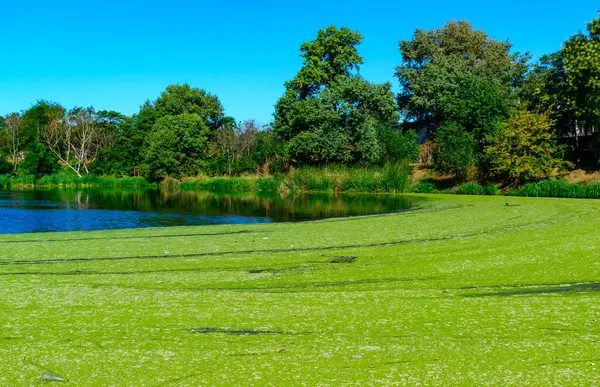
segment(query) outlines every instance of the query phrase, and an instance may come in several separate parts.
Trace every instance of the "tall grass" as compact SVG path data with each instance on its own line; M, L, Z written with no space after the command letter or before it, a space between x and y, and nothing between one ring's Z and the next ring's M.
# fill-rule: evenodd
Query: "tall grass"
M287 189L293 192L342 192L365 193L401 193L408 192L412 183L412 177L409 163L399 163L397 164L390 164L377 168L373 167L365 168L355 167L333 166L321 168L310 167L297 169L284 176L283 183Z
M184 190L200 190L212 192L254 192L277 193L281 185L281 179L270 177L215 177L209 178L188 179L183 181L178 187Z
M514 189L507 192L507 195L514 196L541 197L579 198L585 198L596 199L600 198L600 183L591 184L586 186L576 184L572 184L562 180L548 180L539 182L527 184L519 189Z
M21 175L17 176L5 175L0 175L0 187L5 189L12 188L26 188L41 187L45 188L62 187L66 188L83 187L125 187L150 188L157 185L148 182L147 180L141 177L128 177L120 178L109 176L86 175L79 177L73 174L65 173L57 173L59 174L45 175L38 179L32 175Z

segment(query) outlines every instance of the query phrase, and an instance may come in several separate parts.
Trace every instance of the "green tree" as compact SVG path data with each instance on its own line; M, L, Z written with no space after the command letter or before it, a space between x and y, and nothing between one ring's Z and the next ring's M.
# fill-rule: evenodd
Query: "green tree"
M277 136L285 143L283 153L295 164L360 163L371 163L380 162L385 157L385 149L378 135L378 128L382 125L390 126L397 121L396 106L390 84L373 84L366 81L357 73L363 61L356 48L363 38L360 34L345 27L338 29L332 25L324 30L320 30L313 41L302 44L301 51L303 66L294 79L286 83L286 91L276 104L274 130Z
M184 113L176 115L167 115L158 119L155 123L148 140L148 144L145 153L145 166L149 178L155 181L161 180L168 176L178 178L184 176L192 176L198 174L203 167L206 156L207 146L210 130L204 119L197 114Z
M136 167L139 167L142 161L142 155L143 147L146 136L142 131L136 130L133 119L114 111L99 111L97 114L97 121L108 138L107 139L107 145L100 150L93 166L93 172L97 174L123 176L129 176L133 174Z
M587 24L587 30L576 34L565 43L561 53L564 58L564 66L567 76L567 80L570 87L576 91L573 96L574 109L581 118L587 122L592 124L600 124L600 18L596 18L591 22Z
M420 147L417 141L417 133L413 130L407 130L404 134L401 130L388 126L390 125L384 125L379 128L379 132L378 136L381 140L385 147L386 161L393 162L407 161L411 162L415 162L419 159L420 153Z
M461 179L465 178L467 172L477 164L477 143L475 137L458 124L450 121L442 125L436 133L435 141L438 147L438 151L435 157L435 165L436 169L442 172L455 174Z
M404 117L409 120L419 120L434 128L445 122L452 121L469 131L475 133L481 149L485 144L486 138L496 130L500 122L508 117L515 102L513 91L522 85L527 68L528 55L512 54L510 43L489 38L485 32L473 29L469 23L464 21L455 22L451 21L438 30L425 30L417 29L412 39L398 42L402 57L402 64L396 68L396 76L400 82L401 90L398 96L398 104Z
M40 130L45 127L56 117L64 113L64 108L58 104L43 100L40 100L24 113L22 119L22 123L24 134L24 159L20 169L20 173L31 175L41 176L58 172L60 169L59 159L54 154L47 149L40 137Z
M570 163L565 163L561 158L563 151L556 143L554 122L550 118L548 113L536 113L525 110L521 110L503 124L493 144L485 149L485 156L491 177L503 180L512 185L518 185L529 181L546 179L552 176L557 168L567 167Z
M218 98L202 89L194 88L187 84L181 85L169 85L166 89L152 105L156 111L156 118L163 117L168 115L175 116L182 114L196 114L204 120L211 131L215 130L226 123L233 123L232 119L225 116L223 108Z
M21 152L24 145L24 127L22 123L22 116L18 113L11 113L3 119L0 116L0 138L2 146L9 157L12 165L12 170L14 174L17 174L21 156Z

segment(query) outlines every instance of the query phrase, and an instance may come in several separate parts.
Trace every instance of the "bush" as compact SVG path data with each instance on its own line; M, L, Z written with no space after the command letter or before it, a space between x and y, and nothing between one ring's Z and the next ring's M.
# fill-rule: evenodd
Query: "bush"
M572 164L562 161L563 149L557 144L555 136L555 126L549 115L530 112L524 110L509 119L503 124L492 145L485 149L485 158L489 176L509 183L516 186L524 182L542 180L553 176L555 169L568 167Z
M462 195L478 195L482 194L483 190L483 187L476 183L472 182L468 182L459 186L457 192L455 193Z
M435 141L439 148L435 158L435 168L444 173L452 173L462 178L466 176L467 171L476 165L477 161L476 145L476 141L474 136L458 125L454 123L445 123L439 128L435 138Z
M493 183L489 183L482 187L481 193L484 195L489 195L491 196L498 195L500 192L499 188L494 184Z
M7 174L3 174L5 175L0 175L0 188L10 188L11 184L11 176Z
M436 191L436 187L433 183L421 182L414 186L412 190L413 193L432 193Z
M376 192L399 193L408 192L412 181L412 177L408 161L394 164L389 163L379 168L372 167L368 168L337 166L331 166L323 168L303 168L292 171L285 176L283 182L286 188L293 192L350 192L361 193Z
M412 162L416 162L419 158L420 154L420 146L417 141L418 134L413 130L409 130L404 133L399 129L395 129L388 125L384 125L380 129L379 135L382 142L386 146L387 154L387 159L392 162L399 162L405 160Z

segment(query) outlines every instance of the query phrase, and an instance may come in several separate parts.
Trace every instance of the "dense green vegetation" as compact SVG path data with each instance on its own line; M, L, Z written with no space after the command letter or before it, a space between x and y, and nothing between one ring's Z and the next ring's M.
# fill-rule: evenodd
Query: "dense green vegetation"
M381 168L388 163L431 162L436 171L455 174L461 183L474 177L484 184L491 181L508 186L516 186L549 178L571 164L563 162L565 157L594 168L597 160L582 160L577 152L578 143L577 130L600 126L600 17L587 24L587 29L568 39L560 50L533 61L528 53L515 53L507 40L490 38L484 31L476 30L466 21L451 21L439 28L428 30L417 29L411 39L398 42L402 60L394 72L401 89L398 94L392 93L392 83L374 84L363 78L359 71L364 59L358 50L364 36L350 28L330 26L319 31L314 39L303 43L300 48L302 64L298 73L285 83L285 92L274 105L274 122L261 128L252 120L237 122L227 115L217 96L185 84L168 86L161 95L142 104L138 113L130 117L116 112L82 108L69 109L50 101L39 101L27 110L6 115L0 121L0 174L10 174L27 185L31 178L68 172L74 175L142 176L152 182L198 176L279 175L303 167L323 167L340 164L353 168ZM419 148L418 137L429 145ZM596 147L600 141L589 141L587 146Z
M445 386L534 385L553 386L598 384L598 248L594 242L600 229L600 206L597 201L493 197L435 196L415 210L406 213L291 224L248 225L4 236L0 237L1 327L0 385L35 385L45 372L67 379L66 386L129 385L175 385L179 386L268 384L275 380L281 385L414 385L419 383Z

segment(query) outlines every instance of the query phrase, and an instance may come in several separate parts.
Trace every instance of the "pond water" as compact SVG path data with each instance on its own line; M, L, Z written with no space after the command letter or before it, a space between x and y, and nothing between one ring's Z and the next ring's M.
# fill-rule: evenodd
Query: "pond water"
M0 191L0 234L58 231L83 231L134 228L196 225L289 222L400 211L410 209L417 199L400 196L384 195L311 195L293 196L223 195L194 191L178 191L95 189L55 190Z

